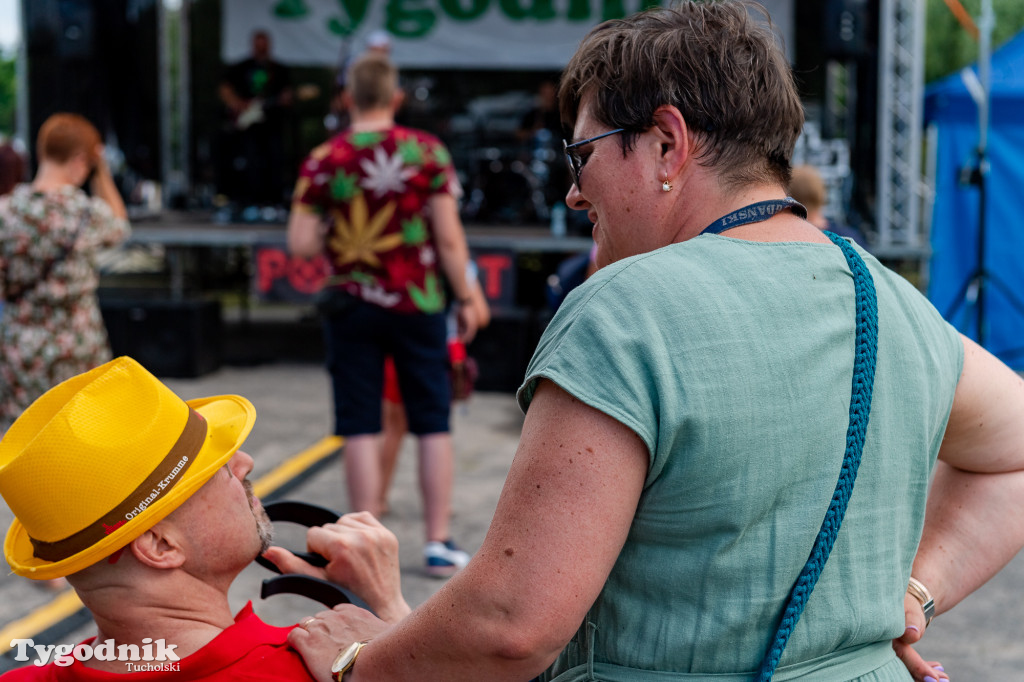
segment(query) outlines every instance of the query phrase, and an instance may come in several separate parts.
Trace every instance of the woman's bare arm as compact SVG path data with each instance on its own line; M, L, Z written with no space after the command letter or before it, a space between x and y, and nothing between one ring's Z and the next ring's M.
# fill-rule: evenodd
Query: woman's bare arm
M542 382L528 411L521 441L483 546L467 567L404 621L373 640L360 655L350 680L478 680L522 682L544 670L571 638L603 586L627 536L647 473L648 451L637 435L618 421L582 403L549 382ZM360 631L360 620L350 613L348 628L339 627L346 609L328 623L309 632L294 630L289 640L303 655L310 670L320 677L339 649L376 633Z

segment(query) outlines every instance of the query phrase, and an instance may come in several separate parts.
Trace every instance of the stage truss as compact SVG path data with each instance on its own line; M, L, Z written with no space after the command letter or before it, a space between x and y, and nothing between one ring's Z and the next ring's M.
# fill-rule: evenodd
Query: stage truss
M910 256L926 253L928 244L921 202L928 195L922 179L923 72L925 3L915 0L880 0L879 51L879 80L876 216L877 247L892 252L904 251Z

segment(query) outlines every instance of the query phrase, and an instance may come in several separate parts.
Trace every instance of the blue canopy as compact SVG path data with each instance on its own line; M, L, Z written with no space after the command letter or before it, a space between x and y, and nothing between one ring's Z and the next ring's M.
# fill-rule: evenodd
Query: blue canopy
M1015 369L1024 369L1024 31L991 55L991 92L987 152L990 168L986 182L984 310L984 346ZM976 166L979 140L978 110L960 72L927 86L925 98L925 121L938 125L938 138L935 198L931 235L932 254L928 297L946 318L964 334L977 339L978 305L966 285L978 269L979 187L961 182L961 170Z

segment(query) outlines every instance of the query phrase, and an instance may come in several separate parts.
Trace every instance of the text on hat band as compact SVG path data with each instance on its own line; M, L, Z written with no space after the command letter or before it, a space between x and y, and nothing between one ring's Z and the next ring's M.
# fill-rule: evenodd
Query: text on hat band
M117 506L99 519L77 532L61 540L49 542L30 537L35 557L48 561L60 561L76 554L95 544L137 516L166 492L173 488L193 462L205 441L208 423L196 412L189 407L188 417L181 434L166 456L161 460L148 477Z

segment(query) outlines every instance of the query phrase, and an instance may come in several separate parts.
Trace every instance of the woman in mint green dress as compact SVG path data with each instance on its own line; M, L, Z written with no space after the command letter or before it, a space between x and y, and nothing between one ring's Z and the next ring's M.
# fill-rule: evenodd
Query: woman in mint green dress
M920 638L931 615L947 610L987 579L1024 544L1024 524L999 520L1024 518L1024 381L972 342L960 337L917 290L862 249L809 224L804 208L786 196L792 150L803 125L803 112L789 68L773 34L747 3L682 3L599 25L586 37L563 74L559 95L563 123L572 131L565 153L575 182L565 200L592 220L599 271L567 297L542 337L517 397L526 414L522 437L485 542L469 564L432 598L380 635L352 606L324 615L291 636L313 672L325 679L340 648L344 680L529 680L639 682L758 680L791 592L810 556L849 451L860 452L859 468L830 552L774 669L774 680L886 682L947 679L937 662L924 661L908 646ZM869 412L865 412L862 342L867 337L874 359ZM847 438L855 424L864 434L862 446Z

